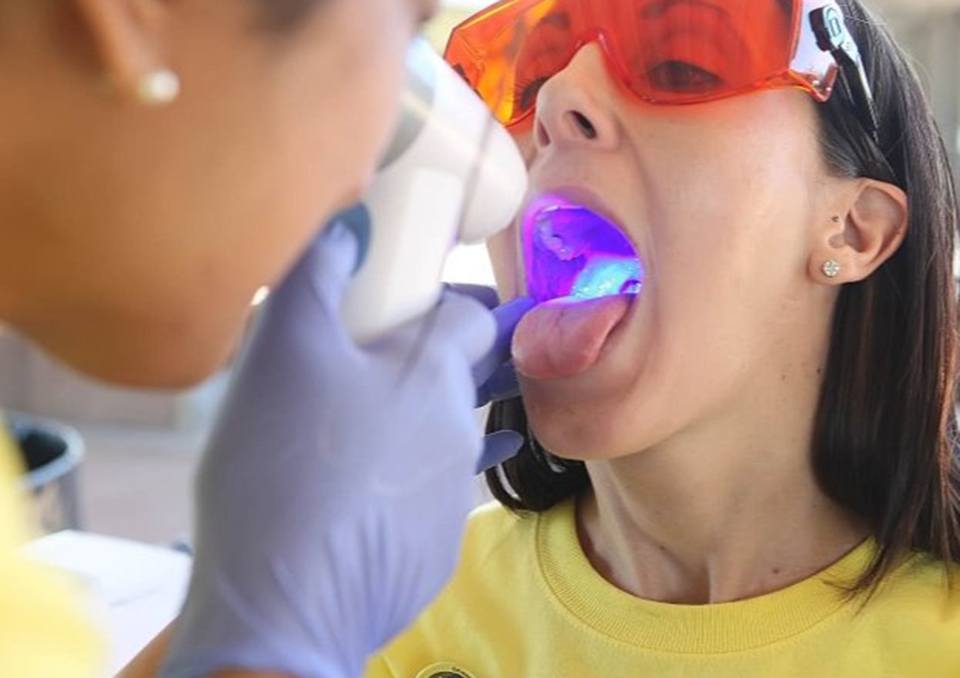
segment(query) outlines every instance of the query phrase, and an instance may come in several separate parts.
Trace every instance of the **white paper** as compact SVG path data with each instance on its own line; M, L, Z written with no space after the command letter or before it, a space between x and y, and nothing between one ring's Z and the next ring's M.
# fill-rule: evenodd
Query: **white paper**
M27 556L64 571L76 578L89 593L93 617L100 619L109 644L108 675L113 675L125 665L160 631L177 615L184 599L189 578L191 560L187 555L173 550L110 537L72 531L64 531L34 541L26 547Z

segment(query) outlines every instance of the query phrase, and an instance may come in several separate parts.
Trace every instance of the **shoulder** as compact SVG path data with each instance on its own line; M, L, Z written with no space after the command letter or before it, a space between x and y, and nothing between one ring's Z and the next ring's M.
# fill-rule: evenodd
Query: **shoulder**
M491 502L475 509L469 517L464 540L464 552L470 551L481 555L499 549L504 542L528 538L539 518L538 514L528 514L516 513L506 508L497 502Z
M468 520L468 530L509 530L523 516L506 508L498 502L492 501L475 508L471 513Z
M470 516L465 533L458 567L447 589L448 597L458 598L470 590L487 590L491 592L502 587L503 577L507 572L515 573L534 567L537 525L547 518L548 514L514 512L497 503L490 503L476 509Z
M867 612L867 616L872 618L900 639L910 645L941 653L948 649L958 654L954 658L960 667L960 580L960 565L946 563L918 553L900 566L880 587L875 598L866 609L873 607L873 613Z
M942 607L945 612L955 612L960 615L960 563L945 563L926 554L917 553L904 560L880 587L879 597L883 604L894 607Z

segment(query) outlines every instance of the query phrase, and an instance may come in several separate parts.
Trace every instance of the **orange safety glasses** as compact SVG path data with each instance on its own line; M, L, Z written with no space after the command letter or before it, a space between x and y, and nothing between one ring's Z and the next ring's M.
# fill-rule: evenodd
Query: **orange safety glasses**
M822 103L830 98L842 67L847 76L845 85L866 118L863 123L875 137L878 126L871 93L857 46L848 30L839 5L821 0L502 0L455 27L445 53L446 60L468 81L505 126L519 124L534 112L540 87L565 68L586 44L598 44L616 78L639 99L655 105L677 105L701 103L764 89L791 87L802 88Z

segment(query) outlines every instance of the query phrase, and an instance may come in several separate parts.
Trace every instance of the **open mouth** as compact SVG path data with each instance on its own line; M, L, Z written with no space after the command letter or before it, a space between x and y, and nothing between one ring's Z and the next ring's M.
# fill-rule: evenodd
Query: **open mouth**
M537 200L528 210L523 222L523 245L528 293L539 305L524 317L518 326L513 341L514 364L521 374L534 379L544 380L574 377L587 371L602 358L604 349L644 288L646 273L636 249L618 226L587 207L553 197Z
M585 207L556 198L545 198L534 203L528 211L523 224L523 246L529 296L541 303L559 298L587 300L617 295L638 295L643 289L645 273L641 260L634 247L618 226Z

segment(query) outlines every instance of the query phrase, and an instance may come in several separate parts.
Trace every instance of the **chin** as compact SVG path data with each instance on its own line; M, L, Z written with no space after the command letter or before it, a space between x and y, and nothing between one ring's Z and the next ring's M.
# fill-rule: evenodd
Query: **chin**
M166 390L187 390L198 386L225 368L227 363L222 359L202 361L192 359L171 366L161 367L154 371L144 374L141 378L128 381L127 385L133 387Z
M524 406L530 428L543 448L561 458L580 461L607 461L628 457L657 446L679 432L684 424L663 407L673 408L655 399L638 398L628 390L599 391L592 397L574 397L567 388L557 388L558 384L532 383L525 379L522 387Z
M565 406L559 407L541 402L537 397L529 398L525 396L525 403L529 424L539 443L553 455L566 459L584 461L609 459L621 455L620 450L621 446L615 435L611 410L604 408L594 408L589 405L578 407Z
M44 349L54 357L85 376L110 385L130 388L160 390L184 390L198 385L224 368L233 353L234 341L202 342L191 336L167 337L165 341L158 339L158 333L147 336L126 334L122 340L113 335L94 344L97 350L77 350L77 344L72 342L69 346L43 345Z
M161 353L139 354L130 351L120 359L115 359L103 364L91 364L73 363L74 367L94 378L113 385L131 388L161 390L185 390L197 386L215 374L225 366L225 355L194 351L190 352L166 351Z

